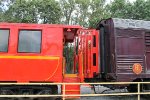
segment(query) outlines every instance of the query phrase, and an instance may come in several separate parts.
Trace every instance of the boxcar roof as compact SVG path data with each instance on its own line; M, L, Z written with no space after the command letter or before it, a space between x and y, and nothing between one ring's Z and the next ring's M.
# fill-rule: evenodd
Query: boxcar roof
M150 21L139 20L127 19L126 19L112 18L114 25L115 28L133 28L146 29L150 29Z
M128 29L126 28L137 29L148 29L149 31L150 27L150 21L138 20L128 19L114 18L108 18L110 19L103 20L98 23L98 26L101 25L105 24L104 23L104 21L111 20L113 20L110 22L113 22L114 26L114 28L121 28Z

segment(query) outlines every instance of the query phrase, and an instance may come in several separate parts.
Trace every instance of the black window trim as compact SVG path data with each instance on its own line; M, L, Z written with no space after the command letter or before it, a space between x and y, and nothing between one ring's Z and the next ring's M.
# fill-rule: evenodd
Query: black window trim
M96 53L93 53L93 66L94 66L98 65L96 63Z
M96 47L96 35L93 35L93 47Z
M10 28L0 28L0 30L8 30L9 32L7 42L7 51L0 51L0 53L8 53L9 49L9 45L10 37Z
M18 36L17 49L17 53L26 53L30 54L34 53L37 54L41 54L42 52L42 44L43 30L41 29L19 29L18 32ZM41 33L41 37L40 48L40 52L19 52L19 39L20 31L40 31Z

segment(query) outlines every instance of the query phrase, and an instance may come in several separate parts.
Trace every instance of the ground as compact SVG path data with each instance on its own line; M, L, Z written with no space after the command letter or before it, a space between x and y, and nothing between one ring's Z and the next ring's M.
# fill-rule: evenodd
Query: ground
M129 96L109 96L105 97L107 96L103 97L105 96L101 97L100 96L98 97L82 97L79 99L77 100L138 100L136 95L133 95ZM125 89L122 89L110 90L107 88L102 86L97 86L96 88L96 92L98 93L102 93L104 90L108 90L110 91L106 91L103 93L109 93L124 92L129 92ZM94 91L90 88L86 86L82 86L81 88L81 92L82 94L93 93ZM150 99L146 98L141 97L141 100L148 100Z

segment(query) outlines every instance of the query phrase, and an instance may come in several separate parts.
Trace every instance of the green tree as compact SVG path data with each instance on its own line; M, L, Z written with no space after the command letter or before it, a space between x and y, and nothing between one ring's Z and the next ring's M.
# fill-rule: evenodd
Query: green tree
M3 19L3 14L1 10L0 11L0 23Z
M143 20L141 19L150 20L150 0L145 0L147 1L143 0L137 0L133 3L132 12L132 18L134 19L136 19Z
M131 3L127 0L114 0L114 1L106 6L107 12L109 12L111 16L111 17L124 18L133 19L146 20L150 20L150 0L137 0L132 3Z
M58 2L54 0L35 0L37 1L37 5L39 6L37 6L39 17L41 21L41 23L47 24L45 23L53 24L60 23L60 21L61 15L62 15L60 6Z
M84 27L93 27L97 21L103 18L108 16L108 15L105 10L104 8L105 2L105 0L60 0L60 2L63 14L63 23L68 24L78 24Z
M128 1L128 4L126 0L114 0L113 2L106 6L108 8L106 8L109 13L111 14L111 17L115 17L124 18L125 17L126 19L127 15L125 15L129 13L129 10L133 9L131 7L130 9L128 8L130 4Z
M97 23L101 20L107 18L111 17L110 16L110 15L107 11L106 13L105 4L106 1L104 0L92 0L90 4L91 13L89 17L89 27L91 28L95 28Z
M67 24L68 24L68 25L72 23L72 19L74 15L73 14L74 10L75 12L76 6L75 7L76 3L75 0L60 0L60 4L63 16L62 17L62 23Z
M37 15L36 7L35 3L36 4L35 0L27 0L29 1L25 0L15 0L15 2L12 2L14 3L10 5L7 11L6 10L4 14L5 18L5 21L10 22L15 22L30 23L36 23L38 22Z
M47 23L51 24L58 23L60 22L61 12L60 6L59 5L57 1L53 0L43 0L45 1L41 0L16 0L12 2L9 5L8 10L5 11L4 15L5 19L4 20L8 22L14 22L31 23L40 23L38 22L46 24Z
M88 27L88 24L90 12L90 2L91 4L90 0L76 0L77 6L77 11L76 15L79 15L77 17L79 18L77 20L79 25L86 27Z
M67 73L72 73L74 64L73 61L74 63L74 51L75 53L74 49L75 50L73 45L70 43L66 43L64 47L64 49L63 56L64 56L66 60L66 64L65 71Z
M4 5L2 0L0 0L0 22L3 21L4 17L3 16L3 9Z

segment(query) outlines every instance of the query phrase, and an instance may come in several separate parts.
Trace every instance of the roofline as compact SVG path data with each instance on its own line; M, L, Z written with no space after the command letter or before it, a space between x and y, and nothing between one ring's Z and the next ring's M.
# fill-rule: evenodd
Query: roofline
M101 25L105 25L104 21L111 20L113 21L114 27L115 28L130 29L143 29L150 30L150 21L140 20L129 19L115 18L107 18L109 19L104 19L98 22L100 23L97 24L97 28L95 29L99 29Z
M73 28L78 29L83 28L79 25L71 25L57 24L42 24L28 23L10 23L0 22L0 26L16 26L27 27L31 27L29 26L34 27L35 25L35 27L39 26L37 27L46 27L44 26L49 27L53 27L54 28L55 27L60 28L58 27L63 28Z
M96 26L96 29L99 30L101 29L99 29L103 22L104 25L104 21L108 20L112 20L112 18L106 18L108 19L104 19L100 20Z

